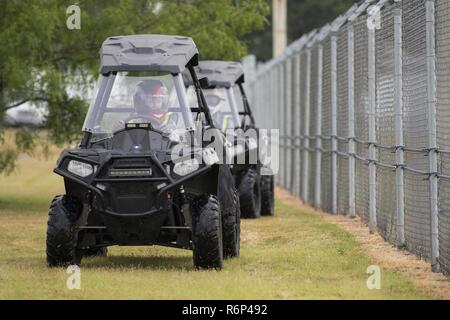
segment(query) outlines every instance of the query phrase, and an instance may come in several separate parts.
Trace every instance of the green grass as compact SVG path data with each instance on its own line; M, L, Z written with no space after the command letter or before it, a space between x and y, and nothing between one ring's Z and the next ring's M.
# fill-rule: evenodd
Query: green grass
M404 275L382 269L382 290L368 290L366 286L366 269L372 262L362 251L354 237L336 226L326 222L318 215L288 206L278 201L276 205L276 217L243 221L241 258L226 261L222 271L198 271L193 269L191 252L159 247L111 247L109 257L84 259L81 268L81 290L67 290L66 285L67 275L64 269L48 269L45 262L45 241L47 209L53 195L63 193L62 180L51 172L55 160L39 162L25 157L20 162L20 172L9 177L0 176L0 299L38 299L42 298L59 299L153 299L423 299L432 298L418 291Z

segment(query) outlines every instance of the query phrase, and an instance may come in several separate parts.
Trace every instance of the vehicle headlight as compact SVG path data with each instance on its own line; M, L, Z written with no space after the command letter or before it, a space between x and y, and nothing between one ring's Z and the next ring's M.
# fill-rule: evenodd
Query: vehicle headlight
M219 158L216 152L213 148L205 148L202 153L203 160L206 165L212 165L219 162Z
M82 162L74 160L71 160L68 165L67 170L72 173L83 178L89 176L93 174L94 170L93 166L87 163Z
M194 158L195 159L190 159L179 162L178 162L174 165L173 172L178 175L181 176L185 176L197 170L198 170L200 165L198 160Z

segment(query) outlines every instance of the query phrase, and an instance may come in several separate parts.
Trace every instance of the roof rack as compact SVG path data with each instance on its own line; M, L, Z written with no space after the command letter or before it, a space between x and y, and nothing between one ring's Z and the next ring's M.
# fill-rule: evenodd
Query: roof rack
M119 36L109 37L103 44L100 52L101 58L101 63L100 72L104 74L112 72L129 71L155 71L168 72L174 74L181 73L190 62L193 66L197 65L198 50L192 38L181 36L153 35L132 35L128 36Z
M231 87L238 83L244 83L244 70L242 64L238 62L213 60L209 60L207 61L200 61L196 69L197 74L199 78L207 77L211 85L217 87Z

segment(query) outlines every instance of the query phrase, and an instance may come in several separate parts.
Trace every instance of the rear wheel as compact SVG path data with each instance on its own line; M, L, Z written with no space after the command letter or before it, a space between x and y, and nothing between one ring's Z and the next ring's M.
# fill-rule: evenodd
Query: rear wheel
M240 253L240 206L239 197L236 189L233 189L232 202L229 210L222 210L223 241L223 252L224 258L229 258L238 257Z
M261 214L261 194L260 181L257 173L254 169L249 169L245 174L241 181L239 188L240 200L241 213L242 217L247 218L259 218Z
M223 265L223 250L222 225L219 202L215 196L210 195L208 196L200 196L194 203L194 211L192 217L193 249L193 258L195 267L205 269L221 269Z
M50 267L62 266L66 266L74 264L79 265L81 262L81 254L79 250L76 250L76 241L75 223L81 213L82 207L81 203L76 199L66 195L55 197L51 205L49 210L47 234L46 247L47 262Z
M261 179L261 214L264 216L273 216L274 214L274 180L273 176L262 176Z

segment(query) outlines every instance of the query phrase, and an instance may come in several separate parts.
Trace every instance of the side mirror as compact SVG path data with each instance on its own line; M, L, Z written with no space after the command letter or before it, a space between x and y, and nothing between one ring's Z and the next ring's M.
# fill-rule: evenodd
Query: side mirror
M200 86L202 89L206 89L210 88L210 83L208 78L206 77L199 79Z

